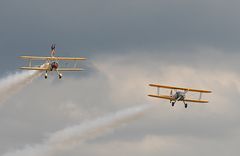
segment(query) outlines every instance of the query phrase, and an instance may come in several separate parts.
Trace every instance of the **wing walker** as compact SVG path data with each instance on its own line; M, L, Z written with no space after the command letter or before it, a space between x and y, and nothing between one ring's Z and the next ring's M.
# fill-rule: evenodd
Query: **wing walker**
M30 70L45 71L45 72L44 76L46 80L48 77L48 73L53 71L57 72L59 80L63 76L61 72L69 71L73 72L74 71L80 71L84 70L82 68L78 68L77 65L78 61L85 60L86 60L86 58L78 57L59 57L55 56L56 52L56 48L55 44L52 44L51 49L51 56L47 57L43 56L20 56L21 59L25 59L28 60L28 65L24 67L20 67L20 69L25 70ZM60 67L60 61L75 61L74 66L69 68L65 67ZM42 65L40 66L32 66L32 61L40 61L44 61L46 62Z

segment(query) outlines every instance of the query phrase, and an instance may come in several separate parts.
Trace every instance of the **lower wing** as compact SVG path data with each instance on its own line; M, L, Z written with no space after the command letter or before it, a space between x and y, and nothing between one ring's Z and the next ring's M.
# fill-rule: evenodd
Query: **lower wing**
M20 69L27 70L36 70L43 71L50 70L48 68L40 67L20 67ZM58 68L57 71L81 71L84 69L78 68Z
M83 71L85 69L79 68L59 68L56 70L61 71Z
M147 95L151 97L152 97L165 99L173 101L177 99L172 98L171 96L163 95ZM196 100L188 99L184 99L185 102L202 103L208 103L208 101L206 100ZM182 101L184 100L180 100L178 101Z
M199 103L208 103L208 101L206 100L197 100L185 99L184 101L188 102Z
M150 95L152 94L148 95L148 96L152 97L165 99L174 101L175 99L173 97L165 95Z
M44 71L48 70L48 68L38 67L20 67L20 69L25 70L35 70Z

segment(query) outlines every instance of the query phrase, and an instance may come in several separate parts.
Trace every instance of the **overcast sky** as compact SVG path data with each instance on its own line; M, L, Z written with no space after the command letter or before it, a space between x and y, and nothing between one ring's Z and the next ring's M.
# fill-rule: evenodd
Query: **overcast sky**
M239 1L209 0L117 0L43 0L39 1L27 0L0 0L0 59L1 79L7 74L19 71L17 68L26 62L16 58L21 55L49 55L51 43L57 43L57 55L64 56L87 56L88 60L80 64L87 70L78 74L64 73L63 80L51 79L45 81L41 76L20 92L8 99L0 109L0 154L21 149L26 145L40 144L49 134L67 127L119 110L143 104L157 104L156 108L142 118L116 130L111 133L80 144L75 148L61 152L60 156L75 155L120 155L146 156L153 155L179 156L204 155L216 155L220 156L237 155L239 150L239 125L240 113L239 96L240 92L239 65L240 38ZM181 103L172 109L168 101L152 99L146 95L154 91L147 87L148 83L157 83L213 90L213 94L205 97L211 101L208 105L192 104L187 111ZM57 77L54 73L51 77Z

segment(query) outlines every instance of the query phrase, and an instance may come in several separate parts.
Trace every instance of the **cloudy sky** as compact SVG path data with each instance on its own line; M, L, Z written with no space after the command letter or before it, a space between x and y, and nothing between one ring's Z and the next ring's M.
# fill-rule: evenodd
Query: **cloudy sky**
M139 156L160 155L172 156L177 154L181 156L199 155L216 155L220 156L235 155L239 153L240 128L239 124L240 114L239 96L240 92L240 76L239 71L240 31L239 8L240 2L232 0L204 0L200 1L190 0L70 0L43 0L39 1L25 0L0 0L0 56L1 82L8 74L19 72L17 68L26 62L16 58L21 55L49 55L51 43L57 43L57 54L61 56L79 56L88 57L87 61L80 63L87 70L77 74L66 73L60 82L53 73L47 81L40 77L1 104L0 111L0 155L11 153L19 155L16 151L27 150L35 145L42 145L52 134L65 128L80 124L118 111L142 105L154 105L152 109L140 117L103 135L86 140L70 148L62 149L49 155L84 155L88 156L97 155L114 155L118 156L127 155ZM213 94L204 97L210 100L208 105L190 104L188 110L180 103L172 108L168 101L149 98L147 94L156 91L148 87L148 83L157 83L213 90Z

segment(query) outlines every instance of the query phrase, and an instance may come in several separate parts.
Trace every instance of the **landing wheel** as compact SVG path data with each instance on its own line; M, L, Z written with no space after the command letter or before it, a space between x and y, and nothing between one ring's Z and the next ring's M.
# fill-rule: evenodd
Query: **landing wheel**
M62 77L62 74L59 74L59 79L63 78Z
M185 105L185 109L186 108L189 106L187 104L183 104Z
M172 102L172 108L175 104L175 102Z
M44 77L45 77L46 80L48 77L47 72Z

